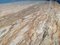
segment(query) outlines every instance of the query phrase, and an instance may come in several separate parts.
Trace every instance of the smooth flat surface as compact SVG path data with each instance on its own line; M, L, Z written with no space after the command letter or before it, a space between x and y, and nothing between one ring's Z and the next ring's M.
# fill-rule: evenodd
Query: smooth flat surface
M23 4L25 5L21 4L23 5L17 4L4 4L0 5L0 45L60 45L60 4L56 3L57 2L52 2L51 4L48 2L44 2L46 3L35 3Z

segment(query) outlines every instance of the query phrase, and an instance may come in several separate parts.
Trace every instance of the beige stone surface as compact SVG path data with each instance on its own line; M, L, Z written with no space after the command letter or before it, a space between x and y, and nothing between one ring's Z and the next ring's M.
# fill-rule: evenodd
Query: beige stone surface
M51 4L48 2L44 3L40 4L42 3L38 3L34 4L36 3L31 4L21 5L8 5L2 6L4 5L1 6L0 4L0 45L60 45L60 4L59 4L56 2L52 2Z

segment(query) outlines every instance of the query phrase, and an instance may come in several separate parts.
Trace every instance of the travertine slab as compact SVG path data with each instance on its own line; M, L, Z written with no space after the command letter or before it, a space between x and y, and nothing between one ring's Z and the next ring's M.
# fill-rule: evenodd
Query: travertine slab
M2 15L4 16L0 16L0 45L60 45L60 4L56 3L57 2L52 2L51 6L49 3L50 2L48 2L44 3L40 4L40 3L33 4L29 5L31 4L27 4L26 8L19 8L19 11L15 12L11 13L11 12L7 14L5 11L4 14L2 14L0 11L1 14L0 15ZM17 8L20 7L19 4ZM9 8L4 9L3 11L7 9ZM14 11L16 11L16 9L14 9ZM9 10L13 11L12 9ZM11 5L10 9L12 7Z

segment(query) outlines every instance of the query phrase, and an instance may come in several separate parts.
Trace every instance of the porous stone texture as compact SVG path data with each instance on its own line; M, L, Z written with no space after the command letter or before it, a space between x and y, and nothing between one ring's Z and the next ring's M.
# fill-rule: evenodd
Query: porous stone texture
M58 2L52 2L51 4L48 2L43 3L41 4L42 3L38 3L34 4L36 3L29 5L31 4L27 4L27 7L22 9L23 8L19 8L23 10L18 11L13 13L11 12L7 14L8 13L4 13L4 15L2 16L0 16L0 45L60 45L60 4L56 3ZM10 6L11 9L10 10L14 11L12 10L14 8L11 8L12 7L10 4ZM5 5L6 9L8 9L7 6L6 7ZM15 12L16 11L15 8L14 10ZM20 7L19 4L18 7ZM16 9L18 10L20 9Z

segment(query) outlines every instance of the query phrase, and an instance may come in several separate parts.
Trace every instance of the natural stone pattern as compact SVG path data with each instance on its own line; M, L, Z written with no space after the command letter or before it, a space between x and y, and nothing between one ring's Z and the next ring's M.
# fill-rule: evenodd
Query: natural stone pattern
M27 4L31 6L27 6L27 8L25 8L17 12L3 15L4 16L0 16L0 45L60 45L60 4L56 3L57 2L52 2L50 6L49 2L44 3L40 4L42 3L31 4L33 5Z

